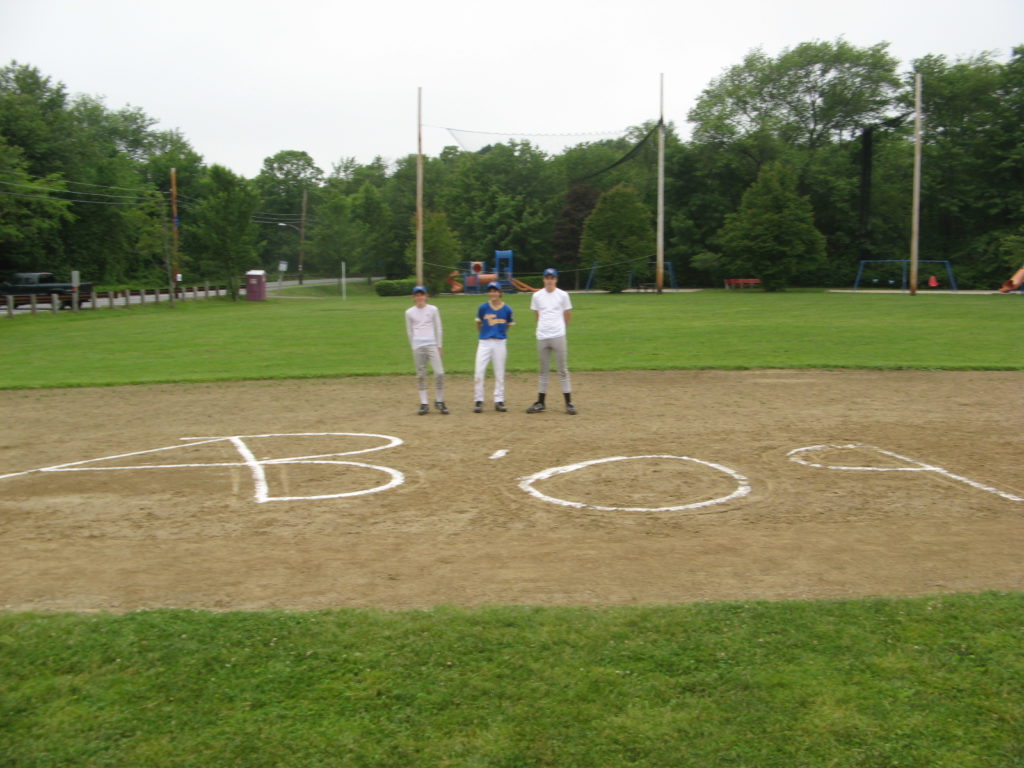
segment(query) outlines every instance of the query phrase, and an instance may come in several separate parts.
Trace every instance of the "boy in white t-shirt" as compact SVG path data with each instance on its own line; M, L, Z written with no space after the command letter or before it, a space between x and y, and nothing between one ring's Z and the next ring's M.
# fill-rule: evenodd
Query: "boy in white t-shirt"
M537 401L527 409L527 413L537 413L545 410L545 404L551 353L555 354L556 364L567 413L574 416L577 412L571 397L571 385L567 362L567 347L566 330L571 318L572 304L568 293L556 287L558 272L552 267L543 271L544 288L534 293L531 300L531 308L535 313L537 321L536 335L539 364L538 394Z
M426 415L429 411L428 398L427 365L428 361L435 377L435 406L440 413L445 415L449 413L444 401L444 371L441 359L442 349L442 326L439 311L436 306L427 304L427 292L424 286L416 285L412 293L414 305L404 312L407 334L412 350L417 376L420 400L419 415Z

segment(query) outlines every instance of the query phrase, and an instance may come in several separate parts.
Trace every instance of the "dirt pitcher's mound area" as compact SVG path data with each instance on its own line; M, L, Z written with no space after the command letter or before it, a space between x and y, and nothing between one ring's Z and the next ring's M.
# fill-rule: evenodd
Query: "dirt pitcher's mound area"
M0 392L5 438L0 449L0 607L9 610L127 610L162 607L241 609L371 606L395 608L496 603L605 605L727 599L835 598L1024 588L1024 437L1011 421L1020 404L1024 375L1016 372L759 371L578 373L573 376L578 416L567 416L556 393L543 414L524 413L533 398L534 376L509 377L509 413L471 413L471 381L449 376L447 399L452 415L417 416L413 377Z

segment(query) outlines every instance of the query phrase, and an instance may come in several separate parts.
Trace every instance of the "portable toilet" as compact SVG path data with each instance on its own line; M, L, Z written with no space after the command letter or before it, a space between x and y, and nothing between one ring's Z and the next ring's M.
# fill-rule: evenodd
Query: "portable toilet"
M266 274L265 270L251 270L246 273L246 299L249 301L262 301L266 299Z

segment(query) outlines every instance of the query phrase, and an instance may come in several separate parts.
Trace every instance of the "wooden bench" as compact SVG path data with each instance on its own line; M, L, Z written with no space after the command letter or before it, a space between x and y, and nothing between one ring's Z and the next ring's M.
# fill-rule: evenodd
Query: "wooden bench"
M725 289L733 289L752 288L761 287L762 281L757 278L733 278L729 279L724 279Z

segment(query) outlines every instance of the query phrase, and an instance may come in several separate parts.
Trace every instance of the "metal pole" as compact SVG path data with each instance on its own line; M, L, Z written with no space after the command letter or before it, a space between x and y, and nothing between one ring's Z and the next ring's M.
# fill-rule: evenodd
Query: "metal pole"
M175 282L179 273L178 259L179 241L179 221L177 203L177 192L176 169L172 167L170 171L171 179L171 195L172 217L172 265Z
M167 239L167 226L161 227L164 231L164 264L167 268L167 298L172 310L174 307L174 266L171 262L172 254L168 252ZM93 290L92 297L92 306L94 310L97 303L95 290ZM173 221L170 227L174 227Z
M664 77L663 72L660 77L660 111L658 133L657 201L656 268L656 289L658 294L662 293L664 278L664 167L665 141L664 108Z
M919 72L915 77L915 125L914 129L915 141L913 181L912 226L910 265L910 284L909 289L910 295L916 295L917 290L920 222L921 164L921 95L922 77Z
M346 272L347 266L345 261L342 261L341 266L342 288L342 297L343 301L347 299L347 291Z
M301 213L299 233L300 235L300 240L298 256L298 282L300 286L304 283L304 246L308 191L307 189L303 189Z
M421 286L424 282L423 272L424 230L423 189L423 151L422 128L422 90L421 86L418 90L418 109L417 140L418 144L416 174L416 283Z

